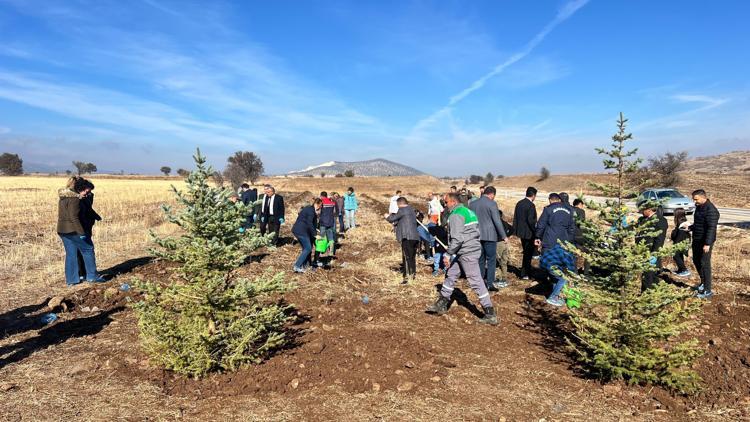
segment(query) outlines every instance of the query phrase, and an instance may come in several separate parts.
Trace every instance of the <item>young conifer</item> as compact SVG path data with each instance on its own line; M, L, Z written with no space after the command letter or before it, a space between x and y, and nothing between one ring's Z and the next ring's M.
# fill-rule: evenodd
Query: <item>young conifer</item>
M635 156L637 149L627 150L626 143L632 139L632 134L626 132L627 121L621 113L617 123L618 131L612 138L611 149L597 149L598 153L607 156L603 161L605 169L612 170L617 177L616 184L591 184L610 199L603 204L588 201L587 206L597 212L596 218L583 222L584 243L577 248L569 244L565 247L590 262L592 270L590 275L570 275L584 294L583 306L570 312L574 333L569 344L586 368L600 377L609 380L623 379L630 383L650 383L663 385L680 392L693 392L699 387L700 378L691 368L694 359L701 354L697 340L681 336L697 323L700 305L689 290L661 281L653 287L642 292L641 279L646 272L658 270L653 264L654 258L671 256L678 250L687 250L688 244L661 247L653 254L643 240L657 236L653 218L638 224L630 215L624 199L633 195L628 185L628 176L637 170L640 162Z
M135 305L139 323L142 345L154 363L179 373L194 376L200 376L215 370L234 370L246 364L259 362L285 343L284 325L288 320L288 307L278 303L277 296L291 288L284 281L283 274L261 273L251 280L237 276L235 270L244 263L249 253L268 244L268 237L261 237L257 230L242 228L250 209L239 201L233 201L229 190L208 183L214 172L199 151L194 157L197 169L186 177L186 192L173 187L179 208L164 207L167 220L181 228L178 237L160 238L151 234L157 246L152 252L158 257L181 264L175 275L168 279L139 281L136 285L144 291L143 299Z

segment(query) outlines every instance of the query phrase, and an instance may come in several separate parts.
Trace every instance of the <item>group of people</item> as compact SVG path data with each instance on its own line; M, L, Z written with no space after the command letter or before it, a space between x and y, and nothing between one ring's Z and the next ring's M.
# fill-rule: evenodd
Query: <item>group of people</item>
M526 280L532 277L532 261L537 257L544 274L539 281L552 281L552 290L545 300L549 304L557 307L566 305L561 295L567 282L566 273L578 273L577 258L561 244L570 243L582 250L586 248L582 228L586 217L584 200L575 199L571 205L569 196L566 192L548 194L549 203L538 218L535 203L538 190L533 187L527 188L525 197L516 204L512 224L504 221L502 212L495 201L496 189L491 186L480 186L480 197L475 197L463 188L460 192L453 185L450 192L442 196L431 194L428 198L428 223L423 224L424 218L398 190L391 199L389 211L383 218L395 226L394 231L402 250L402 283L406 284L415 278L418 246L422 241L428 254L432 253L434 276L446 275L438 299L427 311L439 315L445 313L458 278L463 274L477 295L485 312L481 323L497 324L497 318L489 293L507 287L508 237L514 235L520 239L522 247L520 278ZM703 190L695 190L692 195L696 205L693 225L688 224L684 209L675 211L675 227L670 236L675 244L691 238L693 261L700 278L700 284L695 287L699 298L708 298L713 295L711 285L711 253L716 236L719 213ZM648 204L640 209L639 224L651 224L657 236L646 236L638 241L643 242L653 253L664 246L668 225L657 204ZM662 270L661 259L655 253L651 258L652 269L642 276L642 290L650 289L656 282ZM677 276L690 276L684 262L684 254L678 252L674 257ZM582 271L590 272L589 262L584 262ZM501 269L500 278L496 277L496 267Z
M395 235L401 246L403 285L414 280L417 270L416 257L421 243L427 259L433 264L433 276L445 276L437 301L427 311L436 314L444 314L458 279L463 273L477 295L484 310L483 323L497 324L497 317L489 293L508 286L509 236L514 235L520 239L522 248L520 278L527 281L532 275L532 262L536 256L547 278L552 278L553 288L546 300L552 306L564 306L561 291L566 284L566 272L577 272L576 257L560 244L568 242L585 251L581 225L586 218L584 202L579 198L571 203L566 192L548 194L549 202L538 219L535 203L538 189L528 187L524 198L516 203L512 224L506 222L495 199L496 189L492 186L481 186L478 198L466 189L459 190L453 185L449 192L441 196L432 192L427 199L427 223L422 213L414 209L399 190L392 198L385 219L394 226ZM65 188L58 190L59 201L57 231L64 245L66 283L70 286L84 282L104 282L104 278L97 273L92 226L102 219L93 208L94 184L81 177L71 177ZM335 257L338 235L355 228L359 202L351 186L344 195L322 192L300 211L291 230L302 249L292 268L295 272L302 273L321 265L320 253ZM720 214L703 189L692 192L696 207L693 225L688 224L685 210L677 209L674 214L674 226L670 238L675 244L691 239L693 261L701 282L696 287L698 298L712 297L711 257ZM273 245L278 245L280 228L285 222L284 198L270 185L265 185L261 195L246 183L231 200L240 200L251 209L243 228L258 226L261 234L271 233ZM664 246L669 225L656 204L647 204L640 209L642 215L637 224L650 224L657 234L639 239L654 253ZM653 269L642 276L642 290L650 289L657 281L662 269L661 259L656 253L650 258ZM674 255L677 276L689 276L683 253ZM327 250L312 252L318 239L326 239ZM584 262L583 272L589 272L588 263Z
M349 187L343 196L336 192L332 192L329 197L328 192L322 191L318 197L313 198L312 203L302 208L292 228L292 233L300 244L302 250L294 264L293 271L297 273L303 273L324 265L320 259L321 254L328 254L331 258L335 257L338 235L356 227L356 214L359 207L359 203L353 188ZM314 244L320 239L325 239L325 251L318 251Z
M106 281L97 271L94 245L93 240L93 225L102 219L93 208L94 194L93 195L94 186L92 182L81 177L75 176L68 179L66 187L58 190L58 213L57 232L62 241L65 252L65 277L67 286L75 286L85 281L95 283Z

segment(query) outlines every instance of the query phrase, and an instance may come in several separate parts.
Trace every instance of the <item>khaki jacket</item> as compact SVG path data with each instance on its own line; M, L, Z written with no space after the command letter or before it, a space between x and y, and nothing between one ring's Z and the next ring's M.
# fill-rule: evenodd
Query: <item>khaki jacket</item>
M81 224L79 217L80 204L79 203L80 199L77 193L69 189L65 188L58 191L59 201L57 231L60 234L67 234L76 233L79 235L84 235L86 234Z

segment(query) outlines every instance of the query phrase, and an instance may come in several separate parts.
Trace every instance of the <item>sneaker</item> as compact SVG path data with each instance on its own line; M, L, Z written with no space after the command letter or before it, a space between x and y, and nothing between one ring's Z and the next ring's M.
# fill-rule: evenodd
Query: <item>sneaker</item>
M524 275L520 278L523 280L530 280L530 277L528 275Z
M704 287L703 284L700 284L693 287L692 288L692 289L700 293L702 293L704 291Z
M677 272L675 274L676 276L683 277L689 277L691 274L691 272L687 270L679 272Z
M407 285L408 283L408 279L403 279L400 284L403 285Z
M539 260L541 256L539 255L534 255L533 257L532 255L532 260Z
M566 303L558 297L556 298L547 298L545 302L553 306L560 307L564 305Z
M495 283L493 283L486 287L489 292L496 292L500 290L495 286Z
M83 283L81 282L77 282L79 283L74 283L70 284L66 283L66 287L69 288L75 288L81 285Z
M92 283L103 283L107 281L105 278L100 275L98 275L95 279L91 280L86 280L87 282Z
M700 299L708 299L712 297L713 295L714 294L710 291L706 291L708 292L702 292L697 294L696 296Z
M85 281L85 276L79 276L79 282L81 282Z
M434 259L432 258L426 258L425 261L426 264L434 264Z
M435 277L437 277L441 275L441 271L440 270L436 270L432 272L432 276Z
M305 273L306 271L306 269L298 267L294 267L293 270L296 273Z
M318 261L315 265L319 268L325 267L324 266L324 265L322 261Z
M497 289L506 288L509 286L508 282L504 280L500 280L495 282L494 285Z

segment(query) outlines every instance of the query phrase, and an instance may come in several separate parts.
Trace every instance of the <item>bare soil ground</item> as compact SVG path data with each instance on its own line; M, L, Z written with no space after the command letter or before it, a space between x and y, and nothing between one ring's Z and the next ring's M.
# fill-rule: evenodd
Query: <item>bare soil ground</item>
M477 324L476 297L465 284L447 316L435 317L422 312L434 298L439 278L432 278L429 265L422 263L415 284L399 286L400 253L389 227L379 216L387 209L387 188L359 195L363 206L358 227L341 239L341 250L328 268L301 275L288 275L299 287L283 299L296 306L296 321L289 328L293 343L264 363L230 374L219 374L198 380L186 379L151 366L139 347L137 322L129 305L138 299L138 291L119 289L134 278L167 278L175 266L136 255L110 270L114 278L106 283L69 290L59 287L42 291L33 285L15 286L13 304L0 309L0 420L514 420L738 420L750 418L750 280L745 271L731 272L719 262L715 284L719 294L704 307L703 321L694 334L707 349L695 366L705 382L704 392L692 397L677 396L653 386L604 385L582 373L564 347L566 313L542 304L546 287L510 276L511 287L493 295L501 322L497 328ZM265 269L288 270L299 248L290 241L276 250L260 251L239 271L251 275ZM748 262L747 236L740 230L726 228L721 233L737 249L737 263ZM53 294L64 302L57 309L60 320L44 327L39 320ZM291 216L318 188L285 193ZM511 262L518 263L520 246L513 240ZM282 234L290 240L288 224ZM57 275L57 286L63 285L62 276Z

